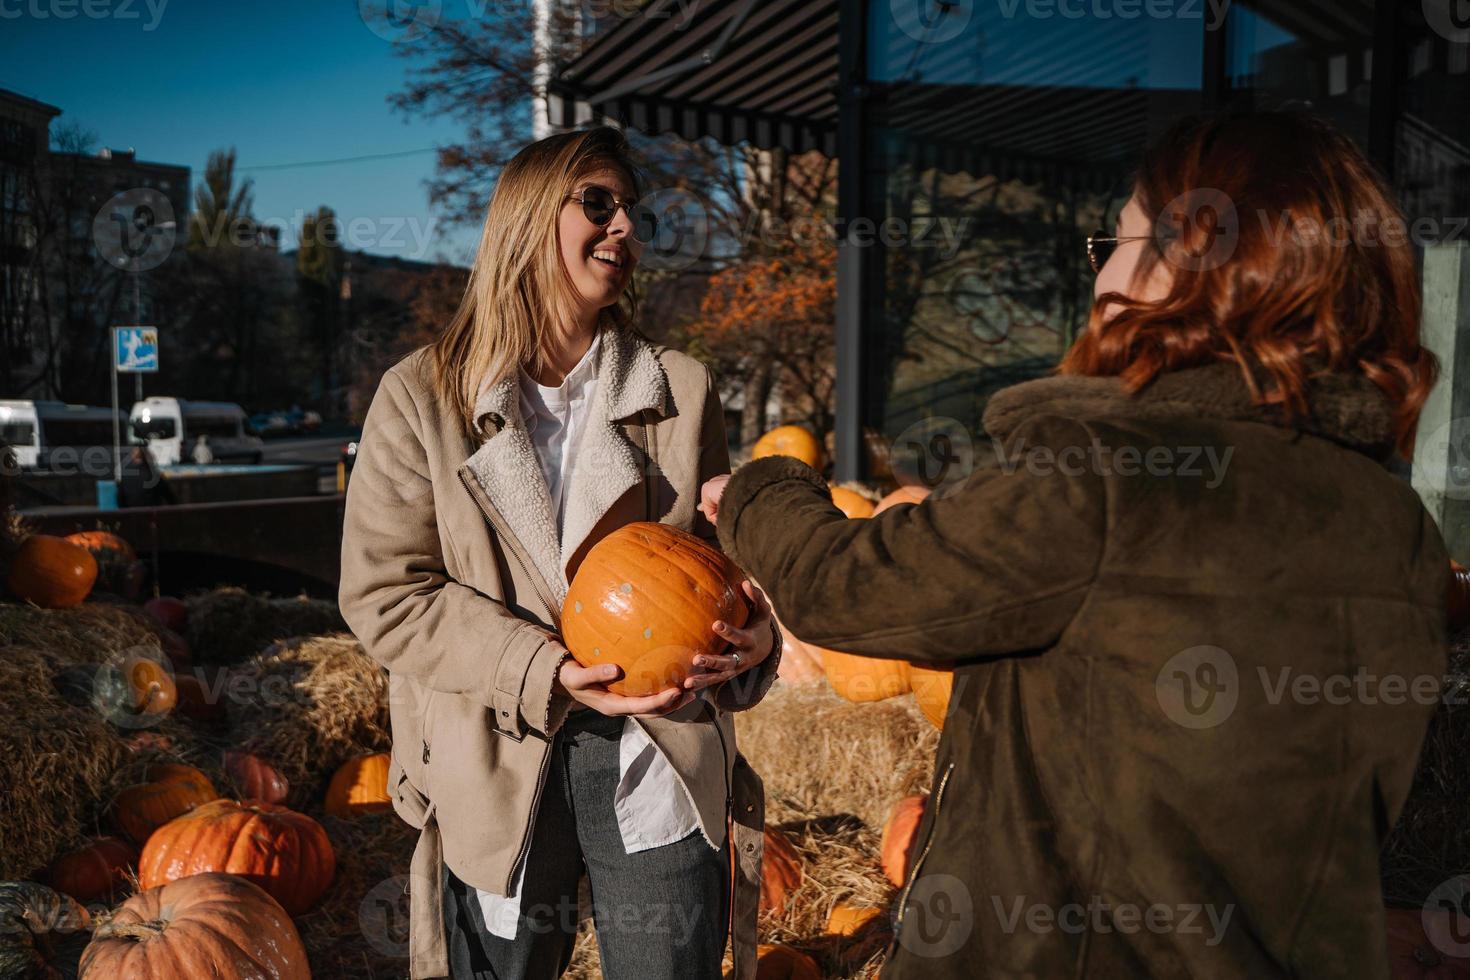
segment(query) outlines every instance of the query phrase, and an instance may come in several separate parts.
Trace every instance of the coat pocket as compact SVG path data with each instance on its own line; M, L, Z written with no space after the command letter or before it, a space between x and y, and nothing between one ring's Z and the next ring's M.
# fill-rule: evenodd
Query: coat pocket
M413 826L419 827L431 796L430 771L433 707L435 692L409 679L389 674L389 702L392 743L390 756L389 789L396 810Z

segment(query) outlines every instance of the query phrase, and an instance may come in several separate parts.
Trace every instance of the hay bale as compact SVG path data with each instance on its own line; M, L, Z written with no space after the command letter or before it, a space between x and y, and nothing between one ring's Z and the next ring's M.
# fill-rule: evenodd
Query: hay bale
M47 652L11 647L0 650L0 714L6 721L0 732L0 807L0 879L21 879L29 876L89 833L103 803L105 786L125 753L121 739L97 712L67 704L51 685L52 661Z
M231 725L240 748L256 753L276 766L291 782L293 805L304 806L317 799L333 772L350 757L370 752L386 751L390 748L386 671L371 659L350 634L300 637L276 643L232 670L226 690Z
M293 637L340 632L347 629L336 603L307 597L277 598L249 593L237 587L224 587L185 598L188 615L187 640L194 658L201 663L235 664L259 654L273 643Z
M114 654L135 646L159 646L158 638L151 620L137 608L116 604L88 602L70 609L45 609L26 603L0 603L0 647L18 647L35 651L46 658L51 670L78 664L100 664Z

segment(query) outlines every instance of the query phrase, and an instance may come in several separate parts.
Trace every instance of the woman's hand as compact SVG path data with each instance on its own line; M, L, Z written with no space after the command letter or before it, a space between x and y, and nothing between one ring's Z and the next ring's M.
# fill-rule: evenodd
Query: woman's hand
M744 628L738 629L723 621L716 621L711 626L716 635L730 641L732 649L729 653L721 655L699 655L695 661L696 672L685 679L684 688L689 691L695 691L724 682L762 663L773 651L774 639L771 623L771 608L763 592L751 581L747 579L741 582L741 587L750 600L753 611ZM729 478L719 477L704 484L706 494L712 483Z
M569 657L560 666L554 688L555 693L563 694L605 715L619 716L632 715L643 717L661 716L676 710L693 699L693 693L674 686L648 696L628 696L615 694L607 690L607 684L615 682L623 671L612 663L585 668Z
M704 483L701 489L701 501L697 508L713 526L717 523L717 514L720 500L726 485L730 478L729 474L714 477Z

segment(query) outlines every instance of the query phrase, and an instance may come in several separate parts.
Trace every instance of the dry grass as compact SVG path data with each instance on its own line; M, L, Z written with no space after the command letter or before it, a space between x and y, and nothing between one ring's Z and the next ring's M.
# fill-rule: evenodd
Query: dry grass
M240 588L225 587L187 597L188 618L187 639L193 656L199 663L236 664L260 653L273 643L294 637L340 632L347 630L336 603L302 596L293 598L273 598L249 593Z
M111 655L135 646L159 646L152 620L138 608L115 604L88 602L71 609L43 609L27 603L0 603L0 648L19 647L35 651L44 656L52 670L75 664L101 664Z
M388 751L390 744L385 670L365 654L351 634L291 638L276 644L230 671L228 712L237 744L271 762L292 783L292 805L319 799L333 771L351 757L371 751Z

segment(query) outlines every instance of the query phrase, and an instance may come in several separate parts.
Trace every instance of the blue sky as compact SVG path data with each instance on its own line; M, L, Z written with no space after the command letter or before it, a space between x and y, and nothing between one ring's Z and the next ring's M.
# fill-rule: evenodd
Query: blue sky
M401 88L409 62L394 55L394 45L364 26L357 0L258 0L244 3L203 0L127 0L0 0L0 85L64 110L52 125L72 120L97 134L99 147L134 148L141 160L190 166L196 186L211 150L235 146L241 175L253 178L256 217L298 226L298 214L328 204L342 220L372 219L362 239L372 253L467 264L480 229L452 225L430 207L425 182L434 172L432 151L385 159L286 169L247 169L256 166L422 150L457 140L461 128L446 119L409 118L389 108L385 97ZM459 4L448 4L444 16L460 15ZM292 229L282 247L295 246Z

